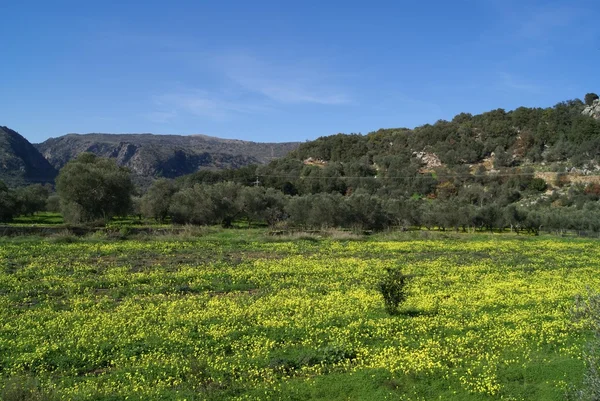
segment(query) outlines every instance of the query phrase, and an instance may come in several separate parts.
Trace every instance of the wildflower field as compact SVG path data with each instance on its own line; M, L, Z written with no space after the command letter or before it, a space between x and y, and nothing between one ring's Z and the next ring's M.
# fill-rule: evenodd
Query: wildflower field
M564 400L571 386L580 386L584 372L583 356L589 335L582 322L572 319L575 297L600 288L600 243L593 240L493 235L423 238L419 235L391 237L377 236L367 239L269 238L260 230L228 230L194 238L154 237L131 239L86 238L69 241L29 238L0 239L0 388L7 400L21 391L28 399L97 400L386 400ZM397 267L410 276L407 299L396 316L388 315L376 286L388 268Z

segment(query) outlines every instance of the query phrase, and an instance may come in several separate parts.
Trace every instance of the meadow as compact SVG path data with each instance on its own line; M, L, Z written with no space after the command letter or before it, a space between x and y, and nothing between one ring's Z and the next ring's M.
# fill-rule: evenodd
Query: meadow
M310 400L565 400L572 387L581 385L585 369L583 357L591 333L572 315L576 296L600 289L600 242L588 239L500 235L382 234L369 237L321 238L316 236L270 237L262 230L214 230L199 236L138 236L126 239L102 236L33 238L0 238L0 394L7 400ZM400 268L410 276L409 295L397 316L388 315L376 286L388 268Z

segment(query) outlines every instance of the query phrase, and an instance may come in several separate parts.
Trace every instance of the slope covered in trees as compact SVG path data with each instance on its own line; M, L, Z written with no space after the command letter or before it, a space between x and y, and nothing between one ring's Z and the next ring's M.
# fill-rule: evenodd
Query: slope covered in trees
M510 112L500 109L477 115L459 114L451 121L441 121L413 129L384 129L365 135L333 135L302 144L288 155L266 165L216 172L203 171L178 179L168 210L160 216L170 216L180 222L205 223L221 222L214 212L197 217L200 210L214 210L215 205L206 200L219 198L225 182L232 182L227 192L230 205L238 205L227 220L249 215L243 210L251 196L245 187L259 185L263 191L255 190L254 197L264 198L267 191L278 191L277 201L271 202L270 221L306 227L337 226L377 229L392 226L416 226L445 229L492 229L507 228L537 232L542 228L561 230L570 229L600 231L600 176L600 122L584 113L586 105L578 99L560 103L550 108L520 108Z

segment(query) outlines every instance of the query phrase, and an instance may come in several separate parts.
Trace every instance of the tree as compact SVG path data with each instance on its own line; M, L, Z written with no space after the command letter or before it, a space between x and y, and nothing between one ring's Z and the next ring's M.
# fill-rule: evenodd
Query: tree
M494 161L493 165L495 169L498 169L502 167L510 167L512 163L512 159L511 155L507 152L501 146L497 146L495 150L494 155Z
M214 210L216 219L222 226L227 228L232 226L233 221L240 215L241 211L240 204L238 200L242 186L232 182L223 182L211 186L209 191L212 201L215 206Z
M177 189L173 181L166 179L160 179L155 181L141 199L140 204L140 208L141 214L145 217L154 219L162 223L167 218L172 198Z
M381 229L388 225L388 219L386 215L383 203L378 197L359 191L350 196L345 198L345 202L347 207L347 222L350 226L359 227L362 229Z
M238 198L238 202L241 212L246 216L249 227L252 221L262 220L271 226L284 219L284 207L286 203L286 199L283 193L272 188L254 187L245 187L241 189Z
M212 224L215 219L215 206L209 192L206 187L196 183L193 187L183 189L173 195L169 210L173 222L180 224L194 224L201 225Z
M19 213L25 215L32 215L36 212L43 211L46 209L46 204L48 200L50 192L50 188L48 186L44 186L40 184L34 184L20 188L16 190L16 196L18 205Z
M384 303L386 310L390 315L398 315L399 307L406 299L408 294L407 291L407 287L409 276L402 273L400 269L396 268L388 268L385 276L378 284L378 289L384 299Z
M240 209L247 219L248 227L250 227L252 221L256 221L262 219L262 214L266 207L265 189L261 187L245 187L241 189L238 197L238 201Z
M595 93L588 93L585 95L584 102L587 106L591 106L595 100L599 99L600 97Z
M60 198L61 210L66 221L73 223L92 221L102 219L106 221L114 216L126 215L131 207L131 196L134 188L129 171L125 168L118 166L114 160L99 157L90 153L83 153L76 159L69 162L61 170L57 179L56 189Z
M14 195L8 188L3 181L0 181L0 222L10 221L16 213L16 201Z

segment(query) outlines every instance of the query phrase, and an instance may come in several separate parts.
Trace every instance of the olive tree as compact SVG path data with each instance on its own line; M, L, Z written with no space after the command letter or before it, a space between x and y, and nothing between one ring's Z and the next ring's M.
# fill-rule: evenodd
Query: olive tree
M134 188L129 172L126 168L118 166L114 160L99 157L90 153L82 153L78 158L67 163L61 170L57 179L56 187L60 200L61 211L66 221L73 223L86 222L98 220L108 220L114 216L125 215L131 210L131 196Z
M176 186L172 180L164 179L159 179L152 184L152 185L140 200L140 210L143 217L152 218L162 222L166 219L169 214L169 209L173 195L175 194L177 189Z

